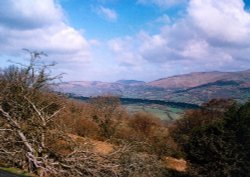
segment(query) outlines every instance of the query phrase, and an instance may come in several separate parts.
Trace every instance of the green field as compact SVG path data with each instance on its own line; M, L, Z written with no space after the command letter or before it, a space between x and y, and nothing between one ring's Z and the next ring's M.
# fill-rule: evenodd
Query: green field
M144 112L150 113L156 117L160 118L161 120L172 121L179 119L183 114L185 110L190 109L197 109L198 107L197 105L193 104L186 103L180 102L170 102L162 100L153 100L134 98L120 98L120 102L123 107L129 112L131 113ZM69 95L70 98L72 98L86 102L87 102L92 98L79 96Z
M184 111L183 109L172 107L162 105L152 104L130 104L128 105L124 105L125 108L131 113L142 112L146 112L150 113L155 116L163 120L172 121L180 118L182 115Z
M36 177L36 176L22 170L17 168L8 168L0 167L0 170L11 173L12 174L19 175L17 176L24 177Z

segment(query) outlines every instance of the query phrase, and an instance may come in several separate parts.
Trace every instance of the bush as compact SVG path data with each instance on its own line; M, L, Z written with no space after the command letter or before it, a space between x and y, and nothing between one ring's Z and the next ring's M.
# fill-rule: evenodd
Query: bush
M92 107L92 114L91 116L93 121L97 123L100 129L101 136L105 138L106 139L110 139L115 133L117 128L121 121L123 111L120 106L120 101L118 97L112 96L103 96L99 97L95 97L91 98L90 103Z
M218 109L209 109L210 113L201 114L200 110L196 111L200 114L200 120L205 119L211 119L205 124L199 123L188 130L187 137L188 141L182 141L181 145L186 155L187 160L192 164L189 170L191 176L202 176L206 177L215 176L227 176L244 177L250 175L250 169L249 171L250 161L249 159L250 151L249 139L250 135L250 104L246 103L245 105L239 106L235 104L231 104L231 106L222 112L218 113ZM197 119L191 119L185 118L190 121Z
M50 173L54 173L54 166L55 166L53 154L47 146L46 141L51 136L51 132L55 131L56 127L56 123L54 121L60 112L64 107L61 97L50 92L48 88L52 81L56 77L50 77L48 69L49 65L42 64L37 61L42 53L34 52L30 52L31 58L30 62L28 66L23 65L19 66L10 66L9 68L5 69L0 72L0 90L1 88L0 97L0 138L2 141L0 145L1 160L5 161L7 163L12 163L19 167L28 169L31 172L37 173L42 176Z
M224 113L230 109L230 107L235 103L231 100L224 100L220 99L220 100L213 99L207 103L204 103L200 109L196 110L190 110L186 111L182 119L177 120L170 128L171 135L177 143L181 146L182 146L188 142L192 132L196 129L198 129L201 127L218 122L220 122L224 117Z
M159 120L158 120L150 114L149 113L145 113L141 112L143 113L137 113L134 115L133 116L129 122L129 126L135 131L139 134L147 138L147 137L151 136L152 131L153 133L153 128L158 126L159 128L160 124Z
M158 156L159 157L163 156L176 154L177 145L176 144L173 139L170 135L168 129L168 127L159 119L155 117L148 113L142 112L141 113L137 113L126 119L121 123L116 132L115 137L116 138L126 141L133 145L135 150L139 152L146 152L150 154L154 154Z
M100 137L100 129L97 123L93 121L91 117L92 113L92 109L91 105L73 100L70 101L66 99L64 101L66 105L65 109L62 112L57 119L58 124L63 131L81 136L85 136L90 137L95 139Z

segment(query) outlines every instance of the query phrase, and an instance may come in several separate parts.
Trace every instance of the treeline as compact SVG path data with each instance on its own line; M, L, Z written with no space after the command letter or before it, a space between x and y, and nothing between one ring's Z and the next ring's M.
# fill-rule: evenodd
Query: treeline
M51 65L46 65L37 62L41 53L30 52L31 58L29 65L13 66L1 70L0 75L0 166L15 167L26 170L39 176L98 176L141 177L189 176L196 177L205 176L245 177L250 176L250 102L240 105L231 100L213 100L203 105L198 109L186 111L183 118L170 125L147 113L128 114L122 107L119 98L110 96L102 97L93 97L86 103L70 99L63 95L55 93L49 88L55 78L50 76L49 69ZM187 160L188 166L185 170L178 171L166 165L166 157L181 158ZM100 153L94 150L96 145L94 142L108 143L112 148L110 153Z
M170 106L175 108L188 109L195 109L199 108L199 106L195 104L180 102L175 102L160 100L141 99L137 98L127 98L119 97L119 99L122 105L133 104L155 104L159 105ZM87 101L91 100L91 97L88 97L78 96L74 94L69 94L65 94L70 98L72 98L80 100Z

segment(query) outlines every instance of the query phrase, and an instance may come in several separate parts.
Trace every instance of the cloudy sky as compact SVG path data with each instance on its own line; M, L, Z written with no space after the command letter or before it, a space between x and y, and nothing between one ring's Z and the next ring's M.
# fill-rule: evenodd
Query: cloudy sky
M63 80L86 80L115 81L119 79L134 79L147 81L178 74L201 71L234 71L250 69L250 0L131 0L0 0L0 67L7 67L9 59L16 62L25 62L28 57L21 49L25 48L35 51L43 51L49 55L41 59L47 62L55 61L57 63L53 73L66 73Z

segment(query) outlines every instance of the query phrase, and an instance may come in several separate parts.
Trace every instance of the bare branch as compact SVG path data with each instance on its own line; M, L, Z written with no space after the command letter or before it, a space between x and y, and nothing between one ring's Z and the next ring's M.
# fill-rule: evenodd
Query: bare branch
M0 129L0 131L14 131L11 129Z

